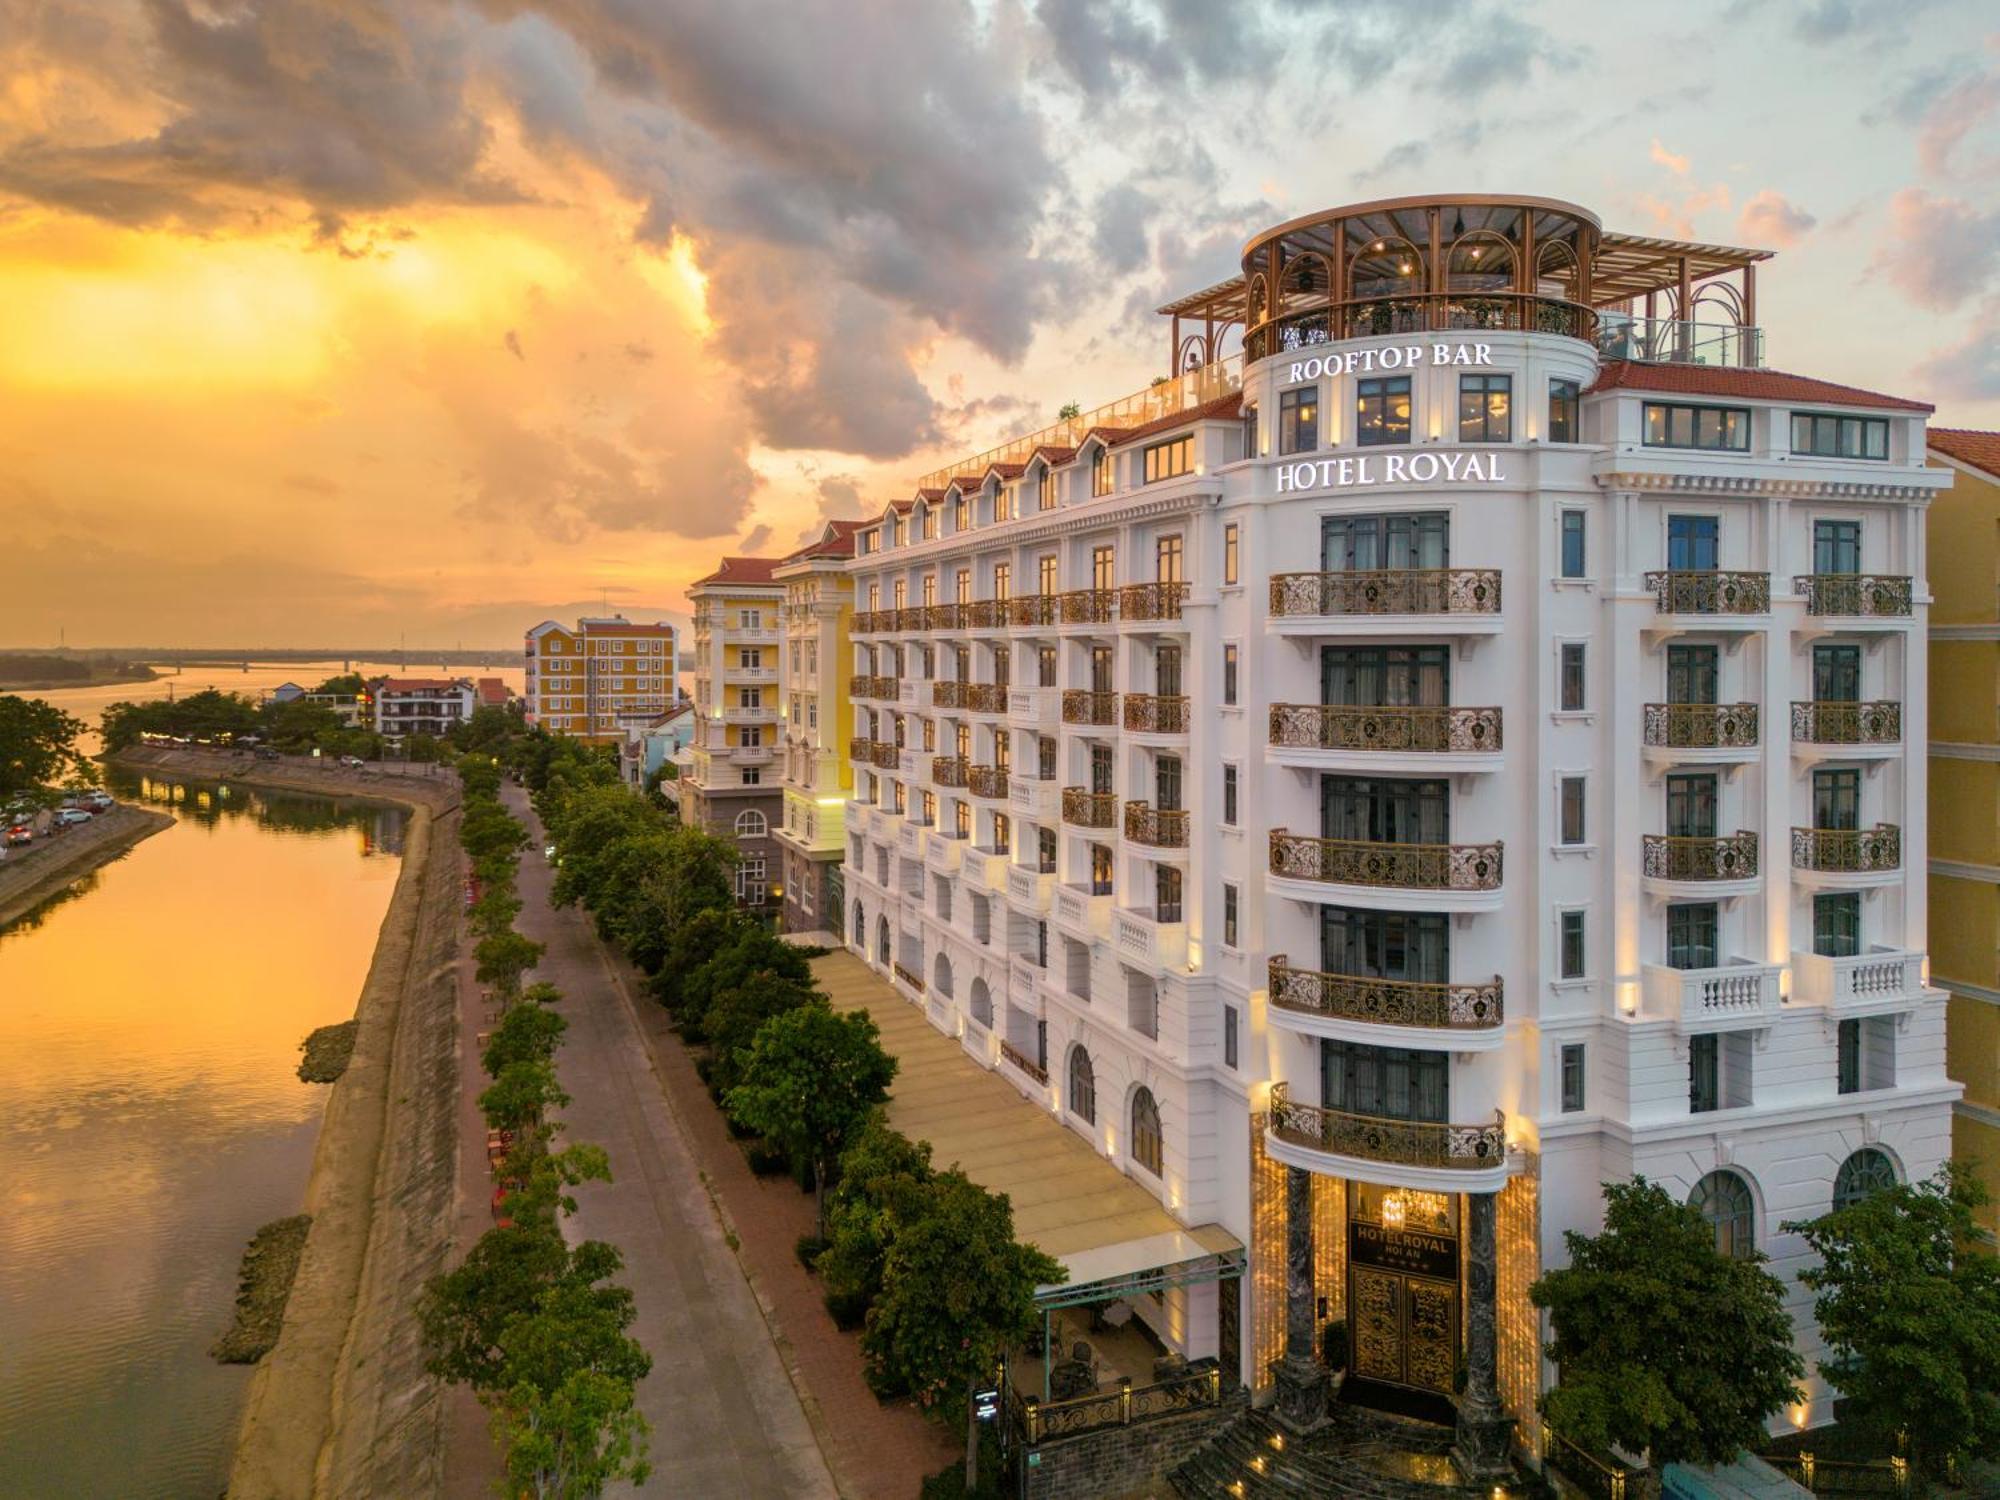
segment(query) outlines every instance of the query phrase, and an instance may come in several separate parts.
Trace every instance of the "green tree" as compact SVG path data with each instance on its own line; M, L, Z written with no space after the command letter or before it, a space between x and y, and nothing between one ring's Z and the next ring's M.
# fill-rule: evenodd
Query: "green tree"
M95 766L78 750L76 742L86 724L47 701L0 694L0 797L34 791L64 782L93 783L96 779Z
M1005 1195L989 1193L955 1170L938 1174L928 1185L921 1213L898 1226L887 1252L881 1292L868 1315L862 1345L871 1382L878 1391L907 1391L922 1408L949 1423L964 1421L970 1384L991 1374L1003 1349L1023 1340L1036 1324L1035 1289L1065 1280L1066 1270L1051 1257L1014 1239L1011 1204Z
M224 742L257 732L262 722L258 705L246 697L209 688L180 698L151 700L143 703L120 702L110 705L101 716L103 743L108 750L122 749L138 742L143 733L184 737L201 742Z
M525 724L520 712L511 707L484 705L476 708L468 718L452 726L448 736L452 747L461 751L473 751L496 756L505 755L514 741L525 733Z
M1888 1453L1900 1434L1906 1456L1925 1479L1941 1479L1966 1459L2000 1456L2000 1262L1977 1245L1975 1212L1987 1197L1971 1170L1953 1161L1929 1181L1888 1187L1816 1220L1783 1226L1804 1236L1821 1263L1800 1273L1800 1282L1816 1293L1814 1312L1829 1350L1818 1366L1846 1399L1841 1422L1854 1425Z
M497 802L481 798L467 804L460 825L460 843L475 860L489 855L516 853L528 846L528 833L525 825L511 815Z
M759 1031L770 1019L822 998L808 980L806 984L766 969L749 975L743 983L718 994L707 1010L703 1027L713 1052L709 1084L721 1094L744 1080L747 1059Z
M720 996L746 984L754 974L767 973L808 991L814 987L809 960L801 949L783 941L758 921L732 907L723 910L712 943L705 955L683 974L680 986L680 1017L691 1039L711 1037L711 1014Z
M827 1197L826 1245L813 1266L824 1282L826 1306L843 1328L856 1325L880 1293L888 1251L900 1226L921 1215L933 1175L930 1144L915 1142L890 1128L878 1109L840 1159L839 1180Z
M365 680L360 673L346 673L332 676L322 682L314 691L319 694L354 697L360 695L366 688Z
M329 706L298 700L288 702L268 702L262 706L260 728L267 741L276 747L292 753L302 752L331 741L345 727L338 713Z
M1605 1228L1601 1234L1564 1233L1571 1264L1543 1275L1529 1291L1534 1304L1549 1311L1554 1335L1547 1352L1560 1368L1560 1384L1543 1398L1543 1409L1557 1432L1600 1453L1614 1444L1630 1452L1646 1452L1654 1464L1725 1462L1764 1439L1766 1418L1795 1399L1805 1365L1794 1348L1782 1283L1763 1268L1763 1254L1734 1259L1717 1251L1714 1229L1697 1212L1642 1177L1605 1185Z
M510 930L482 938L475 947L476 975L481 983L490 984L504 996L517 994L522 976L536 965L545 950L543 945Z
M548 1111L566 1106L570 1098L560 1087L552 1065L548 1060L530 1058L509 1063L495 1076L492 1084L479 1095L478 1104L488 1126L493 1129L523 1132L542 1124Z
M571 1371L557 1388L548 1392L525 1384L510 1393L497 1422L506 1450L505 1464L510 1491L540 1500L595 1500L608 1484L624 1478L640 1484L651 1474L647 1445L648 1425L637 1409L634 1382L588 1368Z
M817 1224L824 1233L824 1192L832 1167L874 1108L885 1100L898 1063L879 1046L879 1030L865 1011L837 1013L817 999L765 1021L740 1065L743 1082L729 1092L726 1103L731 1115L813 1170Z
M490 1077L498 1078L510 1064L526 1061L547 1062L552 1059L567 1028L567 1021L559 1014L532 1003L518 1002L509 1006L490 1036L482 1055L482 1066Z
M445 759L446 751L442 742L429 734L414 733L405 737L402 744L402 756L405 761L415 764L435 764Z
M468 911L468 919L474 931L482 936L492 936L507 932L524 905L516 893L511 879L484 884L479 897Z

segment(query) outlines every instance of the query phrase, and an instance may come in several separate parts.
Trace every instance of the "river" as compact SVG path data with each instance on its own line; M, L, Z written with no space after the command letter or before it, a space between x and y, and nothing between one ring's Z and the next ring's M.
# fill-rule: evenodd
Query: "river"
M223 1489L248 1369L214 1365L205 1350L230 1319L240 1252L260 1224L300 1210L327 1089L296 1080L300 1042L311 1029L352 1015L399 868L404 813L304 795L147 782L113 770L112 792L171 810L177 820L0 940L0 1495L207 1499Z

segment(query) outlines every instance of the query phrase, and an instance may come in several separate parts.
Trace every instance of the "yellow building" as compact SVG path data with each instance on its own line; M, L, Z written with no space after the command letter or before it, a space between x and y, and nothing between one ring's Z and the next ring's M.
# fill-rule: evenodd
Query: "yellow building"
M1932 463L1955 471L1954 487L1938 495L1929 517L1928 565L1933 592L1930 637L1930 930L1934 981L1948 990L1948 1073L1966 1089L1954 1117L1953 1155L1975 1162L1990 1191L2000 1200L2000 433L1932 427L1927 434ZM1988 1232L2000 1229L2000 1201L1985 1209Z
M783 791L779 773L781 616L787 588L772 577L782 559L726 556L716 570L689 587L694 635L693 692L698 718L689 763L678 788L682 820L732 842L738 850L737 893L742 904L760 909L779 902L783 895L774 830L782 817Z
M582 618L573 630L550 619L525 633L526 713L531 724L593 742L624 740L628 729L646 726L669 710L676 700L676 630L669 622L635 623L620 616Z
M838 934L844 903L841 863L845 852L845 809L854 776L845 750L854 727L847 670L854 584L847 571L860 521L829 521L815 540L783 559L772 576L784 585L782 670L783 821L776 833L781 852L785 929L794 932L829 931Z

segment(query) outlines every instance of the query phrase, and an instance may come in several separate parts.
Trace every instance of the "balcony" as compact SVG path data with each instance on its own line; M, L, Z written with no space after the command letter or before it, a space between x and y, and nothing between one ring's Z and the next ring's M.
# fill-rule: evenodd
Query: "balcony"
M1716 886L1749 886L1758 875L1758 836L1752 831L1740 830L1731 835L1715 836L1643 835L1641 876L1663 894L1676 894L1686 887L1690 894L1714 894Z
M964 682L945 680L937 680L931 684L931 699L933 707L942 708L960 708L964 706L965 691L968 685Z
M883 699L895 697L898 689L897 680L893 678L875 676L867 674L855 674L849 678L848 688L851 699Z
M1003 1038L999 1046L1000 1058L1006 1063L1037 1084L1046 1086L1048 1082L1048 1072L1032 1057L1016 1048Z
M727 721L741 723L774 723L777 717L775 708L768 706L746 706L740 705L724 705L722 712Z
M776 666L750 666L737 664L725 666L723 672L724 679L751 682L774 682L778 676Z
M1492 1192L1503 1186L1507 1172L1504 1119L1497 1110L1487 1122L1471 1124L1434 1123L1354 1114L1292 1100L1289 1083L1273 1083L1267 1149L1279 1160L1324 1174L1447 1191ZM1385 1176L1380 1167L1397 1169Z
M1091 829L1110 829L1116 826L1118 799L1114 793L1095 793L1084 787L1064 787L1061 793L1061 821L1072 826Z
M1328 633L1330 621L1338 620L1341 634L1392 634L1409 630L1412 619L1422 619L1427 630L1447 634L1496 634L1501 626L1501 575L1498 569L1445 568L1413 570L1364 570L1275 574L1270 579L1269 613L1274 631L1290 634Z
M974 765L969 768L965 784L973 797L990 800L1005 800L1009 793L1009 769L1001 766Z
M1792 828L1792 865L1795 870L1836 878L1809 883L1844 887L1893 883L1899 877L1902 863L1901 831L1899 826L1880 822L1872 828L1845 830L1798 827Z
M1126 623L1179 621L1190 587L1185 581L1130 584L1119 590L1118 617Z
M1273 703L1269 711L1268 740L1273 761L1308 769L1385 769L1376 757L1387 754L1422 758L1396 764L1396 770L1432 770L1446 774L1464 771L1497 769L1501 763L1502 711L1499 707L1369 706Z
M1017 727L1040 731L1054 728L1059 721L1060 691L1052 687L1009 687L1007 712L1010 722Z
M1276 352L1297 350L1337 340L1436 330L1486 330L1521 329L1590 341L1598 327L1599 314L1590 307L1560 298L1480 287L1472 291L1459 286L1445 292L1360 296L1328 306L1323 296L1312 296L1306 309L1286 313L1249 329L1244 336L1245 352L1252 361Z
M1332 839L1292 834L1281 828L1270 832L1268 869L1275 893L1311 902L1345 900L1351 904L1393 909L1399 904L1378 893L1423 891L1435 897L1421 905L1459 909L1497 909L1501 903L1503 845L1499 842L1475 844L1416 844Z
M1716 967L1685 969L1651 963L1642 964L1643 1005L1647 1018L1670 1021L1685 1034L1767 1027L1775 1022L1782 1004L1780 985L1781 966L1738 959Z
M1057 622L1058 614L1057 595L1035 594L1013 598L1007 602L1007 624L1012 629L1032 629L1052 626Z
M1760 715L1757 703L1649 703L1642 706L1642 742L1651 760L1692 764L1753 759L1760 743Z
M868 737L855 737L848 741L847 749L850 762L856 765L866 765L873 764L873 756L874 742Z
M1087 884L1066 883L1055 886L1054 919L1082 937L1108 937L1113 897L1110 889L1098 890Z
M879 615L885 612L869 610L856 610L853 615L850 627L850 634L873 634L888 627L877 623Z
M1187 928L1179 912L1141 911L1114 909L1111 922L1112 941L1120 957L1158 970L1183 967L1187 960Z
M963 684L963 708L969 712L984 714L1004 714L1007 709L1008 687L1004 684L975 682Z
M1161 735L1185 735L1189 725L1188 699L1184 696L1162 696L1128 693L1123 696L1123 726L1127 731Z
M1866 953L1833 958L1794 951L1792 955L1793 979L1792 1004L1823 1006L1837 1017L1859 1016L1903 1009L1925 998L1924 955L1915 951L1878 948Z
M954 756L938 755L933 757L930 768L931 779L937 786L963 789L967 784L970 766L964 758Z
M1812 700L1791 703L1791 734L1795 754L1813 757L1822 753L1839 755L1844 759L1886 757L1900 753L1902 738L1902 706L1899 700L1848 701Z
M1091 726L1113 726L1117 723L1118 694L1110 691L1074 689L1062 691L1061 718L1064 723Z
M1117 594L1113 589L1089 589L1067 592L1057 596L1060 624L1068 626L1110 623L1115 617Z
M1142 801L1127 801L1124 806L1123 827L1124 837L1132 842L1156 848L1183 849L1188 846L1189 815L1185 810L1156 808Z
M893 772L898 770L901 747L891 742L876 741L872 747L872 763L876 768Z
M926 839L925 864L935 872L948 875L957 873L969 841L965 836L935 829Z
M1413 1040L1403 1032L1426 1029L1450 1033L1449 1038L1437 1044L1459 1050L1495 1049L1503 1042L1502 982L1499 977L1477 983L1429 983L1293 968L1283 954L1271 957L1266 971L1272 1022L1308 1034L1407 1045ZM1389 1028L1379 1035L1370 1028Z
M774 747L767 745L739 745L732 748L728 755L731 761L740 765L759 765L768 764L774 756Z
M1797 575L1793 581L1795 590L1805 598L1806 614L1813 616L1907 619L1913 615L1913 580L1906 575L1836 574Z
M1050 909L1055 882L1054 871L1040 871L1028 866L1016 864L1008 867L1006 875L1006 894L1009 900L1016 905L1039 914L1046 914Z
M1055 778L1044 779L1023 774L1013 774L1008 779L1007 794L1011 809L1018 816L1044 823L1055 818L1059 815L1059 788Z
M1698 570L1694 571L1652 571L1645 574L1645 586L1655 594L1657 613L1726 618L1767 616L1770 610L1770 579L1768 573L1736 570Z
M1004 626L1007 616L1007 601L991 599L968 602L962 606L963 623L966 629L987 631L998 630Z
M895 629L898 633L911 634L923 633L927 628L927 607L898 607L895 611Z
M1648 318L1613 312L1597 314L1596 343L1604 359L1656 363L1696 364L1740 368L1760 368L1764 362L1762 329L1734 324Z

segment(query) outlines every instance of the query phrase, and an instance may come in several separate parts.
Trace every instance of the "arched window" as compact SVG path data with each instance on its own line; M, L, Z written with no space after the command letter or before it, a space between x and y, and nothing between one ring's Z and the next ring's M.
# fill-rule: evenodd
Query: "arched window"
M1832 1205L1836 1211L1851 1207L1878 1192L1897 1185L1898 1177L1893 1163L1886 1153L1873 1148L1863 1148L1852 1153L1838 1169L1834 1185Z
M884 965L889 964L891 956L891 929L885 916L878 920L878 962Z
M1705 1175L1697 1184L1688 1201L1715 1230L1717 1251L1734 1258L1748 1258L1755 1249L1754 1221L1755 1211L1751 1190L1743 1178L1733 1171L1719 1170Z
M763 812L752 809L740 813L735 821L735 832L738 837L762 837L768 833L768 820Z
M970 988L970 1009L973 1020L980 1025L990 1028L993 1023L993 1008L989 988L983 977L975 977Z
M1133 1096L1131 1111L1132 1157L1138 1164L1157 1177L1161 1175L1163 1150L1161 1124L1157 1104L1149 1089L1141 1086Z
M1070 1110L1087 1123L1095 1124L1095 1083L1091 1061L1085 1048L1080 1044L1073 1047L1070 1054L1068 1074L1068 1096Z
M853 907L853 941L857 948L865 949L866 940L865 917L865 911L863 906L858 900Z
M953 994L953 970L947 955L939 953L934 966L933 987L936 993L943 998L951 998Z

